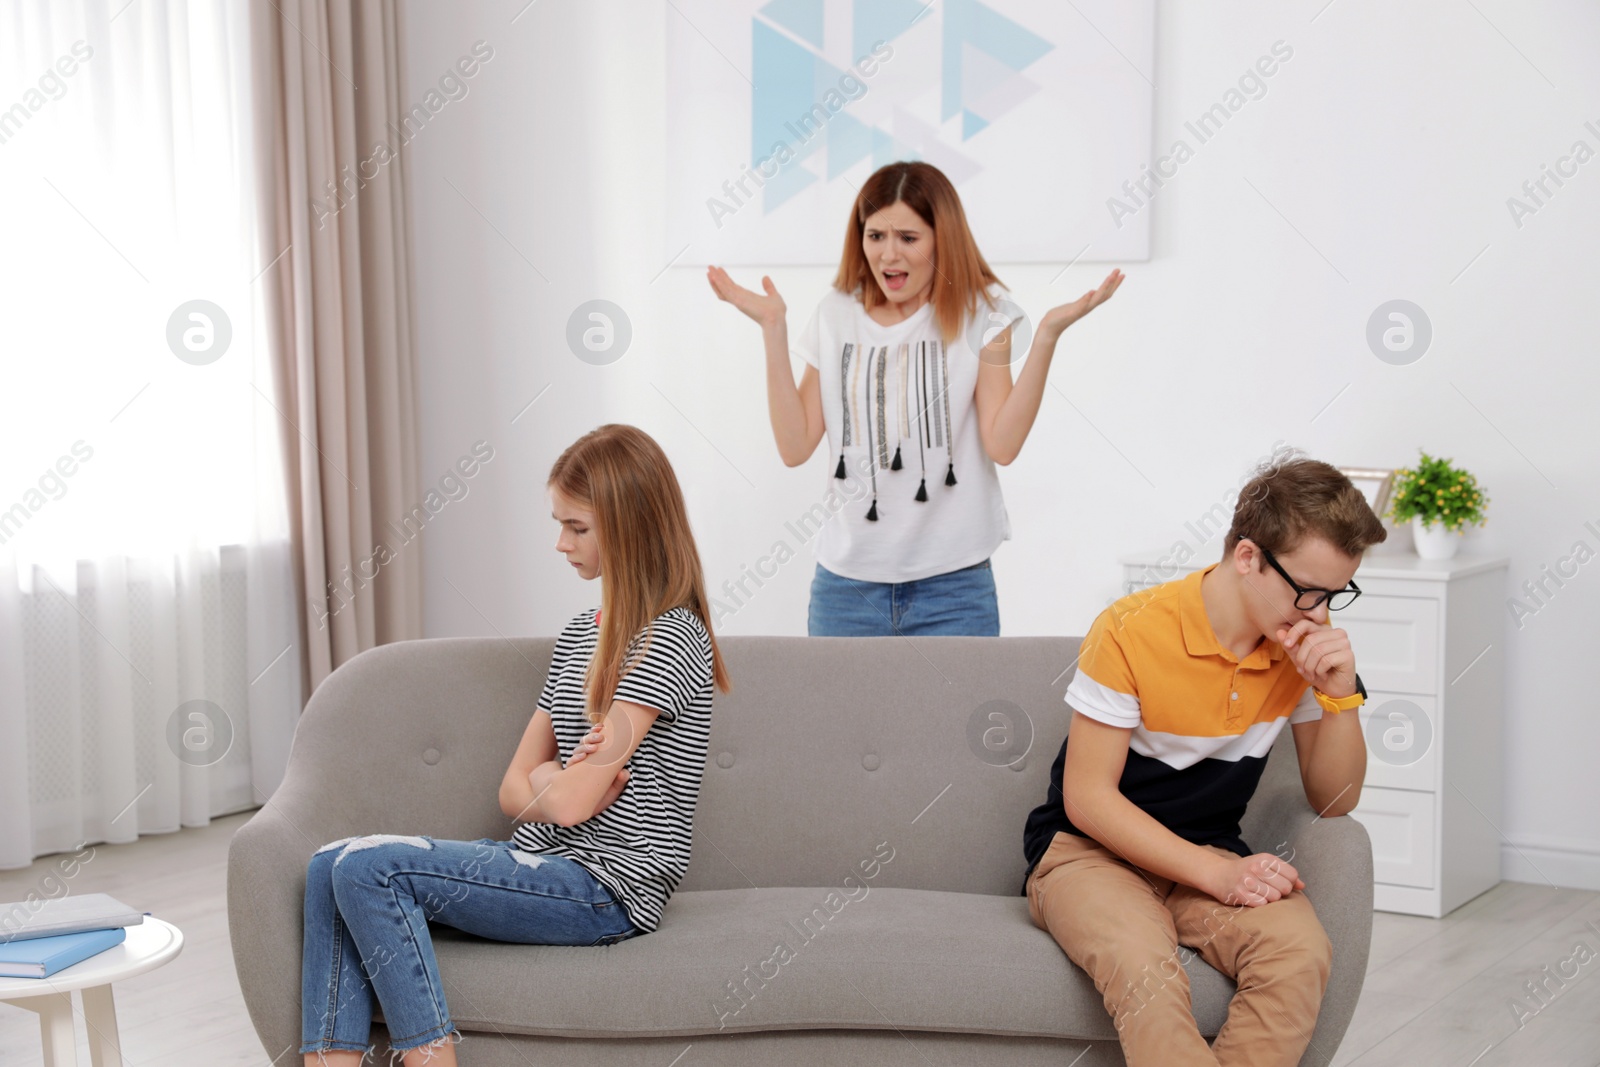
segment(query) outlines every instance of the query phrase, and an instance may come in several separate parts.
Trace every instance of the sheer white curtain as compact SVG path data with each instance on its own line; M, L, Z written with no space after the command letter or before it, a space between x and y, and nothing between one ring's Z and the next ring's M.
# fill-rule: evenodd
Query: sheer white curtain
M0 7L0 482L0 869L27 865L36 855L175 829L263 803L280 781L302 699L300 631L288 545L283 435L296 432L279 413L257 294L280 249L260 248L255 234L247 5L196 0L81 3L15 0Z

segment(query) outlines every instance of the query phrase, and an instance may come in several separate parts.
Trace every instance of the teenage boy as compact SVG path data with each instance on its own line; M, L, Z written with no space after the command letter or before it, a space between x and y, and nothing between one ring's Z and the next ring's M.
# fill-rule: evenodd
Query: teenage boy
M1292 723L1303 786L1311 808L1325 818L1346 814L1357 805L1367 763L1356 709L1366 697L1346 632L1329 626L1328 615L1360 595L1352 579L1365 549L1387 535L1360 491L1333 466L1292 454L1261 468L1241 492L1219 564L1124 598L1099 614L1083 642L1075 676L1064 697L1075 713L1052 770L1047 801L1030 813L1024 833L1029 914L1092 979L1115 1023L1129 1067L1232 1064L1260 1067L1297 1064L1314 1028L1330 968L1331 948L1295 868L1273 853L1253 852L1240 837L1240 822L1284 722ZM1238 984L1226 1022L1209 1048L1196 1026L1178 946L1190 948Z

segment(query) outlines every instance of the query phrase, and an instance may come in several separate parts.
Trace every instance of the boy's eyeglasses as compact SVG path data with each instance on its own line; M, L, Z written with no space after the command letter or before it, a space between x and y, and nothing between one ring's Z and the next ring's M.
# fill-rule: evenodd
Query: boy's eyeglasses
M1268 549L1257 544L1265 560L1296 592L1295 608L1304 611L1311 611L1326 600L1330 611L1335 611L1347 607L1361 595L1361 591L1353 579L1347 588L1339 590L1331 590L1303 587L1296 582L1282 567Z

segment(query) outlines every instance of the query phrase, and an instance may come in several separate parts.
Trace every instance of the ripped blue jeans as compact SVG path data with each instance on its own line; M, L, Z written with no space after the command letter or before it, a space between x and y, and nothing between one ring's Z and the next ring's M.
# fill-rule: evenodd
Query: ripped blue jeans
M392 1048L399 1052L461 1039L450 1019L426 922L433 921L485 938L512 943L580 946L609 945L640 933L612 892L579 864L562 856L525 852L511 842L485 838L473 842L394 835L371 835L335 841L320 848L309 861L305 896L302 983L302 1054L336 1050L368 1051L375 996L382 1009Z

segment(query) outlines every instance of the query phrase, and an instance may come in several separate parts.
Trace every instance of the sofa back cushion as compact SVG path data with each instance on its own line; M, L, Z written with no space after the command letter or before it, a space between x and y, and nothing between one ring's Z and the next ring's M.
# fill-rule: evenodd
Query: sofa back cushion
M1009 895L1020 892L1023 874L1022 831L1027 812L1044 800L1050 771L1071 715L1062 699L1076 658L1078 637L925 637L835 638L729 637L720 642L734 684L731 694L718 694L691 864L682 889L832 885L861 896L876 885Z
M840 908L882 886L1008 895L1020 892L1023 874L1022 829L1027 813L1045 798L1049 774L1072 713L1063 700L1076 661L1078 637L1001 637L835 638L731 636L720 639L734 691L715 694L712 729L689 869L680 890L802 886L834 887ZM318 688L299 722L286 779L272 800L310 848L355 833L403 833L462 839L509 839L513 824L498 811L497 788L541 692L554 638L449 638L394 643L373 648L341 666ZM1257 796L1298 776L1289 742L1280 738ZM1253 848L1252 824L1266 814L1254 805L1244 831Z
M719 639L734 691L715 694L711 738L688 873L680 889L831 885L859 896L880 885L1011 895L1022 888L1022 823L1041 800L1071 712L1063 702L1079 640L1066 637L833 638L732 636ZM380 645L346 662L318 687L301 718L279 804L311 847L354 833L406 833L458 839L508 839L514 826L498 811L497 789L542 689L554 638L446 638Z

